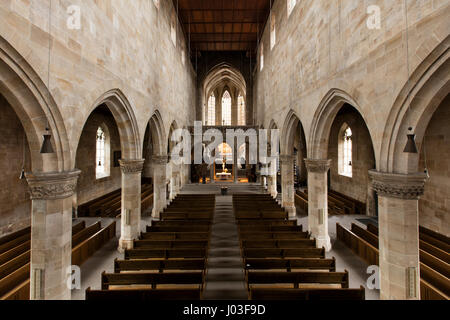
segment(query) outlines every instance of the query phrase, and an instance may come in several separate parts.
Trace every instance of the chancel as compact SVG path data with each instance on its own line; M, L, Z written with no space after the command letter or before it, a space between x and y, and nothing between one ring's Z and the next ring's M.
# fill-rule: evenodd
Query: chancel
M196 300L287 300L449 300L450 289L450 0L433 1L287 0L133 0L37 1L9 0L0 3L0 300L183 301L186 315L220 316L221 307L191 303ZM230 306L224 312L240 312Z

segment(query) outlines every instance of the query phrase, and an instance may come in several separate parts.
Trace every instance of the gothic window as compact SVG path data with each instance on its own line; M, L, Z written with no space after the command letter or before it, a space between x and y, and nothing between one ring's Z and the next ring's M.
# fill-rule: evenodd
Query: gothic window
M338 154L339 164L339 174L344 176L351 177L353 172L352 168L353 162L352 156L353 146L352 142L353 136L351 128L345 123L340 132L338 151L339 155Z
M272 12L271 17L271 22L270 27L271 25L270 38L270 44L271 50L272 50L276 43L276 18L274 14Z
M222 98L222 117L223 125L226 126L231 126L231 96L228 90L226 90Z
M96 135L96 178L99 179L104 177L109 176L109 167L107 161L107 137L105 132L102 127L98 127Z
M241 93L238 98L238 125L243 126L247 125L246 124L246 108L244 98Z
M208 116L207 125L208 125L212 126L216 124L215 118L215 114L216 110L215 111L216 101L214 93L213 95L212 93L208 101Z

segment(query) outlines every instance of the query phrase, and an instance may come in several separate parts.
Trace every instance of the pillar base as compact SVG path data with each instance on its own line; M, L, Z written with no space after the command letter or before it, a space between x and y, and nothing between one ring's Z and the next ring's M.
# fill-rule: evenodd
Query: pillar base
M294 207L284 207L284 208L288 213L288 215L289 219L296 218L297 212L296 213L296 208Z
M120 253L124 253L125 251L126 250L133 249L134 245L134 241L132 240L124 239L120 239L119 241L119 245L118 250Z
M330 238L327 234L326 236L320 237L316 237L316 245L319 249L320 248L324 247L327 253L328 252L332 249Z

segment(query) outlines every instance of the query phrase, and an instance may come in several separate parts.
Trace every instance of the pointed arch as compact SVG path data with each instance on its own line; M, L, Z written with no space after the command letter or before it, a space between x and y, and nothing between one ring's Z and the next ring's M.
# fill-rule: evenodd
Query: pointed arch
M157 109L150 119L148 124L150 128L151 136L152 134L153 150L153 156L163 156L167 155L167 142L166 133L163 120L160 113Z
M450 36L447 36L424 60L416 69L412 74L397 97L391 110L384 132L381 154L380 169L385 172L402 173L412 173L418 171L419 155L404 153L403 149L406 144L407 138L408 128L412 127L417 137L416 141L420 148L427 127L434 113L446 96L450 91Z
M300 134L300 138L304 141L305 152L304 154L306 155L307 144L306 141L303 127L302 123L296 113L291 109L288 113L285 119L282 131L281 138L280 146L281 150L281 154L286 155L292 155L293 151L291 147L294 143L297 128L300 126L301 130Z
M101 95L90 107L87 117L82 123L86 124L88 118L95 109L104 104L109 110L113 116L119 131L122 154L122 158L127 160L142 159L142 150L140 142L140 135L134 110L130 103L120 89L112 89ZM82 128L78 135L77 150L82 132ZM77 154L74 151L74 156Z
M368 123L367 118L364 114L359 104L349 94L342 90L335 88L333 88L325 95L315 113L311 127L308 143L308 157L312 159L327 159L328 155L328 144L332 125L340 109L346 104L348 104L356 109L363 119L368 128L371 139L373 142L373 136L367 124Z
M74 163L70 157L70 150L68 137L63 118L55 101L49 90L40 77L26 61L4 38L0 36L0 93L4 96L15 112L20 120L25 131L31 154L31 167L33 172L58 172L67 171L73 169ZM52 136L52 144L56 153L50 154L40 154L40 149L42 141L42 137L46 130L47 122Z

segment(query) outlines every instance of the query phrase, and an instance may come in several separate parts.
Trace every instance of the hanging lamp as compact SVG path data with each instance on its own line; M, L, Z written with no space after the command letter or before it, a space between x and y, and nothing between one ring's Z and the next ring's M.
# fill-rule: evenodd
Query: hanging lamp
M49 154L54 153L54 151L51 142L51 136L50 132L48 119L47 118L46 132L43 136L43 140L42 145L40 151L41 154ZM51 53L51 40L52 42L51 33L51 7L52 1L50 0L49 7L49 42L48 63L48 79L47 84L48 96L49 94L48 100L50 101L51 97L50 96L50 75Z

